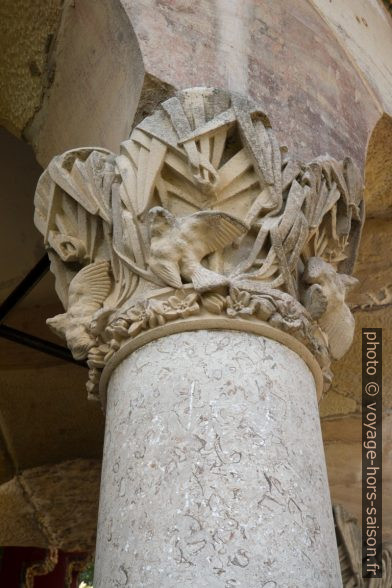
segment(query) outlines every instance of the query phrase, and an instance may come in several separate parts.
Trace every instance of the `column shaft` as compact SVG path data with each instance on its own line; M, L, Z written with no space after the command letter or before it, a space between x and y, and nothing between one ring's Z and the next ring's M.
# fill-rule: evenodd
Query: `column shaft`
M107 588L123 586L157 588L193 587L252 588L338 588L341 584L339 565L313 376L303 360L295 353L278 342L257 335L232 331L194 331L168 336L145 345L126 358L113 372L108 389L106 431L102 477L94 588Z

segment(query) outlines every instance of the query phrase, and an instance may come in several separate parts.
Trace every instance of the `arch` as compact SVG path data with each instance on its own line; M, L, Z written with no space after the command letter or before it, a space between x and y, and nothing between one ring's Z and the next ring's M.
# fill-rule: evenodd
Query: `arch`
M367 218L392 216L392 117L384 113L378 121L374 128L369 141L367 151L365 169L365 198L367 213Z
M357 262L355 275L359 280L359 285L351 296L351 301L354 307L362 309L374 309L387 306L392 302L392 277L390 267L390 245L392 237L392 118L384 113L377 122L370 136L366 155L365 168L365 194L366 219L364 224Z
M121 143L129 134L139 101L144 79L144 67L138 41L120 0L79 0L75 3L68 0L64 6L59 30L49 66L53 77L50 88L45 92L41 107L25 130L24 135L33 146L38 161L44 168L53 156L78 145L96 145L116 151Z

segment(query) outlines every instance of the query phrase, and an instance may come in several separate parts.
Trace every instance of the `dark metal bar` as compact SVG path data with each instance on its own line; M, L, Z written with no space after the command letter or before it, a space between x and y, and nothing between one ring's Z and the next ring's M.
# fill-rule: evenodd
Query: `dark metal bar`
M21 344L71 363L87 368L87 364L83 361L75 360L69 350L64 347L45 340L4 325L0 325L0 337Z
M0 320L1 322L10 311L35 285L49 269L50 263L48 256L45 254L40 260L15 288L0 306Z

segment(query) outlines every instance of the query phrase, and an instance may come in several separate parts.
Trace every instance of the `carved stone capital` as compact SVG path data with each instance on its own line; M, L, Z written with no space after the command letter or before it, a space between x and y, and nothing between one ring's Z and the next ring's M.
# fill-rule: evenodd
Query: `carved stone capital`
M362 541L361 530L356 519L340 505L334 504L333 508L338 547L339 557L343 583L344 588L389 588L392 584L392 542L384 543L381 555L381 559L383 578L362 578Z
M362 177L349 157L339 162L326 156L305 164L289 157L284 147L280 148L267 116L259 105L241 96L215 89L197 88L184 91L163 103L154 114L143 120L121 146L120 156L98 148L75 149L53 159L39 181L35 198L35 223L44 236L56 279L56 289L67 311L47 321L64 338L76 359L86 358L91 372L87 390L94 395L103 367L129 340L142 341L147 330L164 336L166 326L192 318L195 330L209 318L224 317L235 325L237 321L269 325L295 337L312 352L322 368L326 385L330 382L329 362L342 356L351 344L355 324L345 300L346 290L356 281L348 275L352 271L363 219Z

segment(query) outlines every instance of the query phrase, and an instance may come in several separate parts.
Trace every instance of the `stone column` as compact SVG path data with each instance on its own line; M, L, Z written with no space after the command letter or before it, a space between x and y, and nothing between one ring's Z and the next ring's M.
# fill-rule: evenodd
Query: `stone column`
M111 375L108 391L106 430L94 586L100 588L120 586L177 587L192 588L277 586L281 588L341 586L340 573L320 428L314 377L303 359L281 343L255 334L223 330L201 330L171 335L149 343L122 360Z
M355 324L344 297L355 280L351 277L363 216L361 179L352 161L320 157L306 165L290 158L279 145L264 110L248 98L214 89L197 88L180 92L137 126L117 156L102 149L76 149L54 159L41 178L37 190L35 223L44 235L56 278L56 287L67 311L47 321L65 339L75 358L86 359L90 369L87 388L91 397L100 398L107 415L95 583L96 588L123 586L161 588L184 586L337 588L340 584L337 555L316 400L331 382L330 361L341 357L350 345Z

